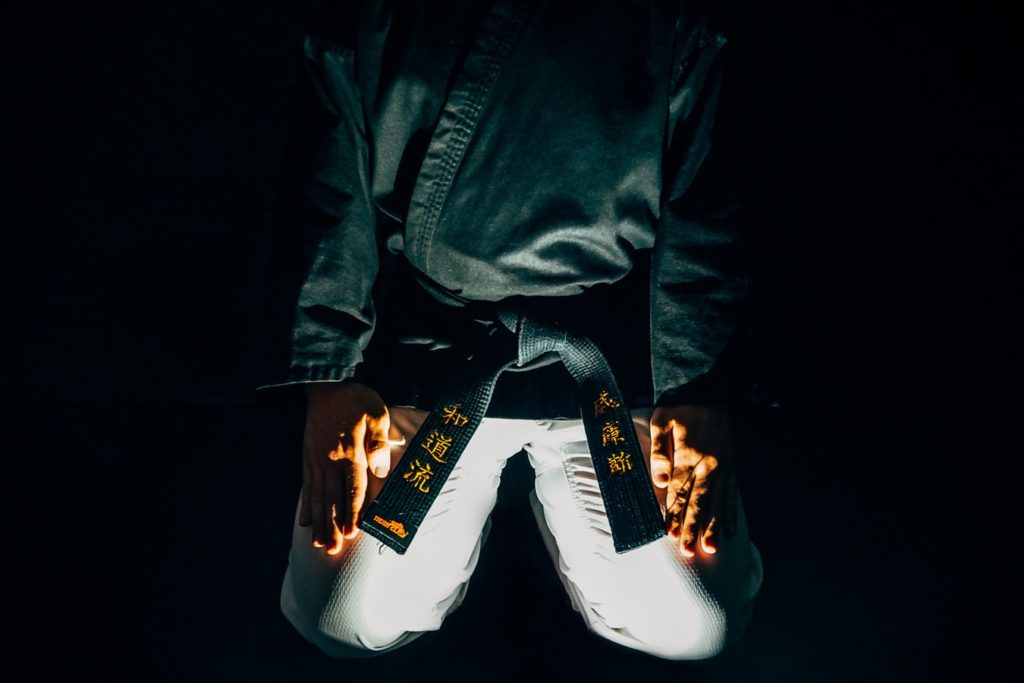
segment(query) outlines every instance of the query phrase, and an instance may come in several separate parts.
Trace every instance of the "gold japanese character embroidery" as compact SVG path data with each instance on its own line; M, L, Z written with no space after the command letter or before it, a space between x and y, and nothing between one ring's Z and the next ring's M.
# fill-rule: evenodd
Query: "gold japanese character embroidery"
M468 422L468 417L460 412L461 404L447 405L443 410L443 420L445 424L450 424L456 427L460 427L465 426Z
M624 442L625 438L622 434L618 420L606 422L602 426L601 431L602 445L606 446L610 444L617 445Z
M442 434L434 429L421 445L437 462L442 463L446 462L443 458L452 444L452 437Z
M617 453L608 457L609 471L612 473L618 473L623 474L627 471L633 469L630 460L630 453L624 451L620 451Z
M605 410L610 408L612 409L619 408L620 404L613 398L612 398L607 390L602 390L597 398L594 402L594 412L595 416L599 415L605 412Z
M403 478L407 480L421 492L428 493L429 489L425 485L433 474L429 462L424 466L417 459L413 463L409 463L410 471L405 473Z

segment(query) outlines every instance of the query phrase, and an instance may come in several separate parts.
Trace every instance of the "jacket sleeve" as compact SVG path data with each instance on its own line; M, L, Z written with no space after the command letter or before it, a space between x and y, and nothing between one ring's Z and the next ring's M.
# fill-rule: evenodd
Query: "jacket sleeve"
M288 275L271 284L270 298L281 299L280 312L267 315L267 336L272 338L261 358L256 389L313 381L339 381L352 376L374 331L375 313L372 292L378 269L375 216L370 191L367 133L356 76L354 41L334 34L330 40L309 36L305 39L300 88L302 106L298 106L289 154L300 157L291 199L277 220L285 237L270 258L281 260ZM352 27L351 14L342 24Z
M710 32L704 17L682 17L676 27L676 43L671 84L660 215L652 259L651 284L651 326L652 374L655 405L663 405L727 400L727 388L718 369L738 325L739 310L748 290L743 272L735 205L731 198L726 166L720 151L713 151L711 136L722 77L724 36Z

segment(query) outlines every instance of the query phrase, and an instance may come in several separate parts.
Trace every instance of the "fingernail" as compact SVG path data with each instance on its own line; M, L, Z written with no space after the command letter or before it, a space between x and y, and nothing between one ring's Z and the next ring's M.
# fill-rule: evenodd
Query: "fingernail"
M314 540L312 545L316 548L323 548L324 544L318 540Z
M387 475L388 471L387 466L379 465L373 469L374 475L379 478L383 478Z

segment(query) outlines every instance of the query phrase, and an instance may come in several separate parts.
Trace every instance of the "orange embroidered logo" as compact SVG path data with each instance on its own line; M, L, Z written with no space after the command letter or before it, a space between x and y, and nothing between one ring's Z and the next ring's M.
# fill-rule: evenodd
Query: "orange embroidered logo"
M401 538L404 538L408 536L408 531L405 530L403 523L393 520L386 520L379 515L375 515L373 520L396 535Z

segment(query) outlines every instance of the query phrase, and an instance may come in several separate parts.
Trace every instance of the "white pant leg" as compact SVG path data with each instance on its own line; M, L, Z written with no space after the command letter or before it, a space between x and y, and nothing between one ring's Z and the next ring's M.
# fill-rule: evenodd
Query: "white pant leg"
M440 492L407 552L401 555L360 530L354 538L346 541L341 553L332 557L312 546L312 529L294 523L292 544L281 596L281 609L298 631L327 654L338 657L364 657L391 651L414 640L424 632L439 629L445 617L461 605L488 531L501 473L508 458L520 450L524 439L515 440L516 421L487 418L483 421ZM392 439L411 439L427 413L409 408L391 407ZM392 455L392 476L402 476L396 466L405 448L394 448ZM376 497L383 483L373 477L368 501Z
M611 641L667 659L698 659L713 656L742 633L761 583L762 567L759 553L750 541L741 501L737 535L722 539L716 555L699 554L692 560L686 560L678 547L678 540L666 537L622 554L616 554L581 419L542 422L546 429L524 447L536 472L536 486L529 498L547 549L574 606L592 632ZM647 468L650 456L649 409L632 412ZM659 492L660 504L664 514L664 492Z

